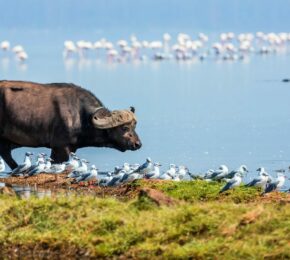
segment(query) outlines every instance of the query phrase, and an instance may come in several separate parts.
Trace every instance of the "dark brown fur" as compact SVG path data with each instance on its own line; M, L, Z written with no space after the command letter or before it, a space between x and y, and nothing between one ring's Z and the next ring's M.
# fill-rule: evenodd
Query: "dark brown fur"
M11 156L11 150L18 147L28 146L29 147L45 147L52 148L51 158L58 162L66 161L70 152L75 152L78 148L90 146L103 147L111 147L123 151L129 149L134 150L141 147L141 143L135 131L135 124L121 126L105 130L97 129L91 124L91 119L96 110L103 105L101 101L88 91L73 84L59 83L46 84L18 81L0 81L0 154L6 162L12 168L18 166ZM107 109L104 109L103 114L110 113Z

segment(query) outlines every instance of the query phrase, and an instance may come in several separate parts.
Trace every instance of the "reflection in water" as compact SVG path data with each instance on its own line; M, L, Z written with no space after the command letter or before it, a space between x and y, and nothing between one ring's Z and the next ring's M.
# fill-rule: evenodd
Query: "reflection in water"
M11 185L3 183L0 183L0 188L5 186L9 187L14 190L18 197L22 199L27 199L32 197L41 198L58 196L60 195L65 196L69 196L73 194L73 193L74 192L69 189L48 188L39 187L36 185L14 185L16 184Z
M34 196L38 198L51 197L52 195L52 190L47 188L41 188L36 186L28 186L30 185L25 186L13 185L12 186L13 189L20 198L29 198L32 196Z
M1 65L1 70L6 71L9 69L10 62L10 58L9 57L6 57L2 58L0 63Z

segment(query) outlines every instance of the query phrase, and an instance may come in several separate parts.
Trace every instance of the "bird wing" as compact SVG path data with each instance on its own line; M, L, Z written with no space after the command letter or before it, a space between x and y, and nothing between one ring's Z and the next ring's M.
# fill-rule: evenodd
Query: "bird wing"
M71 178L75 178L80 176L81 174L79 172L75 171L72 172L66 177Z
M120 176L117 177L116 175L115 178L114 176L112 180L108 182L107 186L113 186L120 180Z
M146 168L147 167L147 163L145 163L140 166L135 170L132 172L138 172Z
M28 175L31 176L38 172L38 168L35 167L35 168L29 171Z
M26 165L27 164L20 164L19 166L12 171L12 175L15 174L20 173L22 170Z
M76 178L77 183L78 182L86 180L91 174L89 173L85 173L87 174L83 174Z
M149 178L148 179L152 178L155 174L155 172L152 172L145 174L145 178Z
M235 171L232 171L225 176L223 177L228 178L233 178L237 172L238 171L233 170Z
M231 185L232 187L233 183L229 182L227 183L226 184L221 190L220 193L224 192L231 188Z
M120 179L120 182L123 182L128 179L128 178L130 174L129 173L125 173Z
M249 187L255 186L259 181L260 183L260 179L253 179L253 180L244 186Z
M277 187L278 182L274 182L272 183L271 183L267 185L265 190L264 193L268 193L274 191Z

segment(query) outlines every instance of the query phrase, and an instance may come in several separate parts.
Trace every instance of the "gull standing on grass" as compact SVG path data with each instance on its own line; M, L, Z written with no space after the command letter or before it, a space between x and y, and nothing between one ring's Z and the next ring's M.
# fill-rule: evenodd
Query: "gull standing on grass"
M243 175L249 172L249 171L246 165L242 165L236 170L232 171L225 176L224 178L232 178L234 177L236 173L241 173L241 175Z
M45 172L50 170L50 167L51 169L53 159L49 158L47 158L45 162Z
M121 181L126 173L124 172L126 171L121 170L119 173L111 178L109 178L108 183L107 181L106 186L115 186L121 183Z
M164 180L171 180L175 177L176 171L176 165L174 164L170 164L169 168L165 173L164 172L160 178Z
M232 189L238 186L240 186L240 185L242 181L242 174L239 172L237 172L234 177L227 182L225 186L221 189L220 193L222 193L230 189Z
M258 177L253 179L253 180L244 186L248 187L252 187L254 186L257 187L261 187L264 191L267 183L269 179L269 174L266 172L264 167L260 167L262 168L258 168L257 171L259 172L259 176Z
M25 153L24 162L21 164L11 172L11 175L14 176L25 173L31 166L32 165L31 160L31 156L34 154L30 152L27 152Z
M112 180L113 176L112 178L112 172L108 172L104 174L106 175L100 179L98 183L100 186L108 186L108 183Z
M131 172L129 173L125 173L120 181L121 183L125 182L132 181L139 179L141 179L145 176L138 172Z
M152 172L151 170L151 172L144 175L145 178L148 179L156 179L160 178L160 168L158 168L162 165L161 164L157 162L158 163L154 163L154 167Z
M60 163L62 164L52 164L50 168L51 169L46 169L45 171L46 173L57 174L64 172L66 170L66 166L68 166L64 163Z
M80 162L80 166L77 168L72 172L68 175L68 178L75 178L81 176L83 174L87 173L88 171L88 164L89 162L85 159L81 159Z
M34 170L38 168L39 164L46 164L45 163L45 158L43 157L47 155L43 153L39 153L37 156L36 162L33 164L31 166L27 171L29 176L30 174L30 173L34 172ZM41 166L42 169L42 165Z
M98 170L95 165L92 165L90 169L90 172L86 173L83 174L76 178L76 181L79 182L88 181L97 180L98 178Z
M30 176L36 175L42 172L44 172L46 163L44 161L40 160L38 164L33 166L29 171L28 174Z
M122 169L120 169L126 173L128 173L132 171L129 163L125 162L123 165Z
M66 163L66 167L68 170L72 170L73 171L77 169L80 165L79 160L75 153L71 152L70 154L70 158L69 159Z
M216 181L220 180L224 178L228 175L229 171L227 166L225 165L220 165L218 169L216 170L215 170L209 174L207 174L206 179L210 179Z
M189 171L187 167L182 165L181 164L178 168L178 170L177 175L180 180L186 179L185 178L185 177L188 173Z
M151 160L152 159L148 157L146 160L146 162L140 166L135 170L133 171L136 172L137 172L143 175L144 176L146 174L150 173L153 169L153 164Z
M284 185L286 178L285 174L283 173L278 173L277 176L276 180L266 185L266 190L265 188L264 194L267 193L278 190Z

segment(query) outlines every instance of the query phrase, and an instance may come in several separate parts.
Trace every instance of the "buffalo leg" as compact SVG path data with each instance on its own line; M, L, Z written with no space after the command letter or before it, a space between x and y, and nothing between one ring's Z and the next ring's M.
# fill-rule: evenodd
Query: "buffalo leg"
M58 147L56 148L52 148L51 157L54 161L54 163L62 163L68 161L70 152L74 152L74 150L73 150L68 147Z
M11 144L10 144L6 142L0 142L0 155L1 155L3 159L11 169L11 170L15 169L18 165L12 157L11 152L12 148Z

